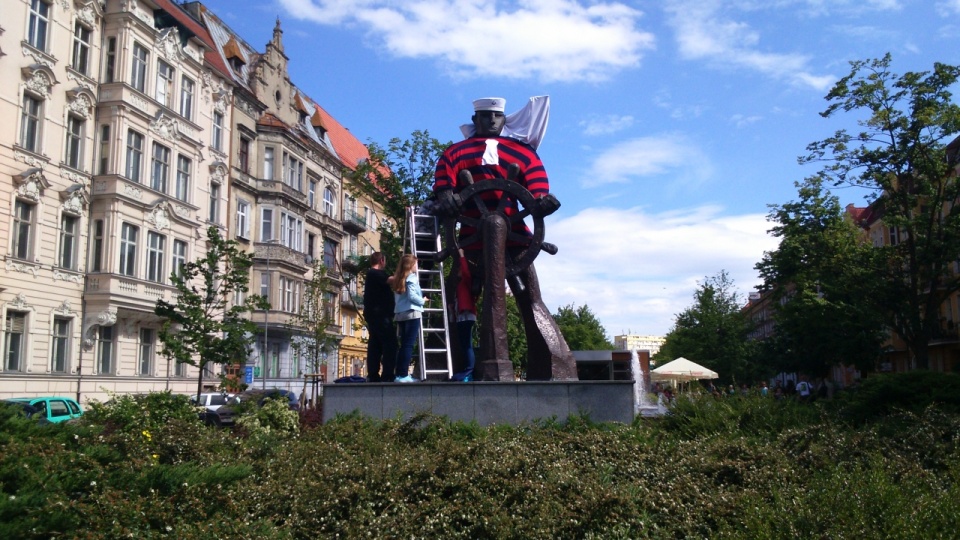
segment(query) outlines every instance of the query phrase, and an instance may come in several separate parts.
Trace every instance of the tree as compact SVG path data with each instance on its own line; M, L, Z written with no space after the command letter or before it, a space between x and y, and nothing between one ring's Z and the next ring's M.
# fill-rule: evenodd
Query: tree
M403 251L403 231L405 226L406 208L420 206L432 192L433 180L437 162L450 142L444 143L430 137L428 130L412 132L410 139L403 140L396 138L391 139L385 149L374 142L368 145L369 160L361 163L349 174L351 190L356 194L365 194L381 206L388 220L381 220L379 231L381 251L392 255L394 259Z
M751 363L753 345L747 340L748 322L740 310L741 302L726 271L722 271L715 276L704 280L694 294L694 304L676 316L675 324L665 337L665 342L654 358L658 365L682 356L718 372L722 380L752 380L757 377L759 368Z
M332 333L328 330L336 327L336 321L330 300L332 292L330 279L327 275L327 269L320 261L314 261L311 279L305 282L301 303L298 310L290 320L295 334L291 341L291 346L299 358L306 361L305 367L309 373L318 373L328 354L336 349L341 339L337 333Z
M817 376L826 376L831 366L839 364L854 365L862 369L873 368L883 341L885 327L880 309L883 304L882 292L884 279L879 251L866 241L862 230L842 208L837 197L824 190L822 177L816 176L797 184L800 200L773 207L768 218L776 224L770 232L781 241L776 251L768 252L756 266L774 302L776 333L764 346L765 360L783 371L801 372Z
M587 305L577 307L572 304L559 308L554 316L563 336L571 350L612 350L616 347L607 340L605 329Z
M907 344L917 367L928 368L928 343L941 331L940 308L960 286L960 275L952 271L952 265L960 256L960 205L954 204L960 196L960 184L957 177L958 152L947 144L949 139L960 130L960 107L952 103L950 88L960 76L960 67L935 63L932 71L908 72L900 77L890 71L891 57L888 53L881 59L851 62L851 72L837 82L825 98L830 104L821 116L828 118L840 112L866 112L866 117L857 121L861 129L853 134L842 128L833 136L807 146L808 154L800 159L800 163L825 162L820 174L838 186L854 186L870 190L873 198L872 207L882 218L883 223L895 236L897 242L882 248L888 286L884 311L889 325Z
M256 327L249 316L254 311L269 308L266 299L258 295L247 296L250 270L253 262L253 255L241 251L235 241L224 239L215 226L207 229L207 250L205 256L181 266L179 271L171 273L171 281L178 291L175 305L159 298L155 307L155 314L165 319L159 334L164 356L177 362L197 366L199 370L197 395L201 395L204 368L209 364L242 364L248 358ZM244 299L239 303L233 302L237 294Z

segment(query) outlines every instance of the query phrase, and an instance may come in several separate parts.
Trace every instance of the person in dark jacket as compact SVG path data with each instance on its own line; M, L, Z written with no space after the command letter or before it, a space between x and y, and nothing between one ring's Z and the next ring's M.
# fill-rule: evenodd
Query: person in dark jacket
M371 268L367 271L364 289L364 315L369 333L367 352L368 382L393 382L395 377L394 373L398 344L393 322L395 302L393 292L388 283L388 276L384 269L386 262L382 252L375 252L370 256Z

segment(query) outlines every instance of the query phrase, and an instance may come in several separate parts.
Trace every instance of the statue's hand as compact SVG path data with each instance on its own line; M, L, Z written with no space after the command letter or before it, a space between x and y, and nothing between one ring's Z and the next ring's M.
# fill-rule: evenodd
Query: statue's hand
M451 189L441 191L437 193L437 199L439 206L440 214L446 217L454 217L460 214L462 206L462 201L459 195Z
M531 214L535 217L544 217L550 215L559 209L561 205L558 199L553 194L550 193L536 198L534 206L531 210Z

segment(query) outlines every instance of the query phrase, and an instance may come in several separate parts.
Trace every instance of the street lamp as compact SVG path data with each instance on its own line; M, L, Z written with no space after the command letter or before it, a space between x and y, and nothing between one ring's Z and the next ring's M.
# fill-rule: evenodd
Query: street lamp
M267 284L266 293L267 305L264 309L264 341L262 358L263 362L261 378L262 388L266 391L266 382L268 370L268 364L270 360L269 355L270 354L268 337L269 335L269 312L272 306L270 303L270 298L272 286L272 281L270 271L270 263L271 249L269 245L275 245L279 243L278 239L274 238L261 242L268 245L265 249L266 255L266 270Z

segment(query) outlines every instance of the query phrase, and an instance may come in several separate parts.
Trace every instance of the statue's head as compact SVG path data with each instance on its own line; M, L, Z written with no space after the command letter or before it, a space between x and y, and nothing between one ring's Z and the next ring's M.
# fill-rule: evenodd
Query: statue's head
M482 137L489 137L498 136L501 132L505 124L505 117L504 113L505 105L505 98L480 98L473 102L475 112L472 118L475 130L475 136Z

